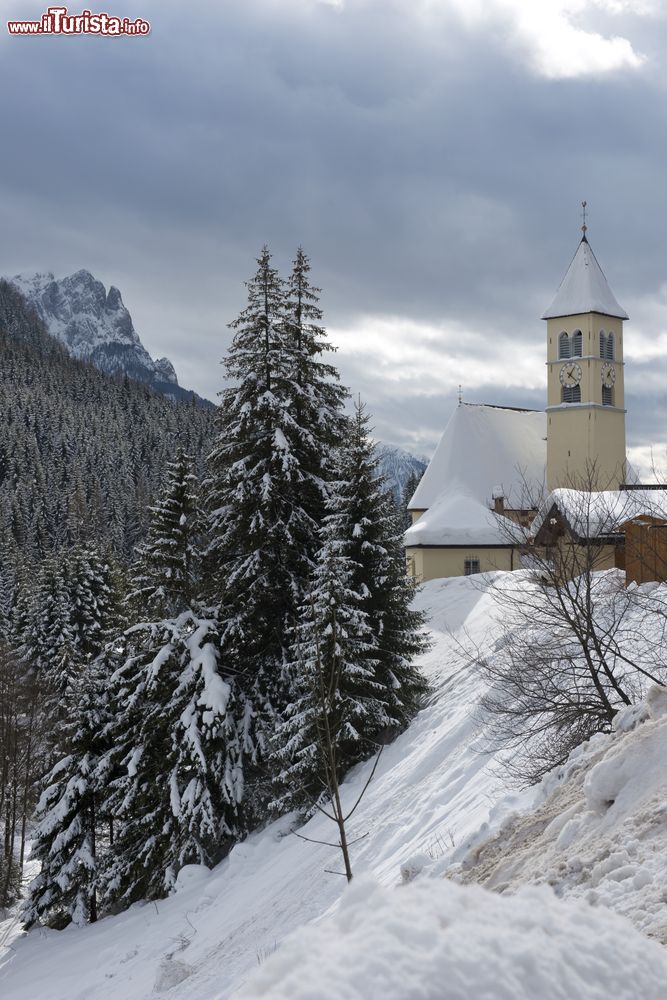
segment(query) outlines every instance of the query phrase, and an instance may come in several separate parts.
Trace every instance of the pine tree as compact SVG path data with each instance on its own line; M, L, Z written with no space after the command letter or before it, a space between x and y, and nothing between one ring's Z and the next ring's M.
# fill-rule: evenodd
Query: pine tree
M107 749L104 733L108 724L107 678L100 660L78 672L62 669L62 675L73 673L73 679L61 696L64 711L61 738L65 753L46 776L36 812L37 825L33 835L31 857L40 863L40 874L32 881L22 917L28 926L39 920L55 927L62 927L71 922L78 924L96 920L98 913L99 864L97 847L101 808L105 785L105 775L100 766L103 752Z
M29 606L19 614L23 621L23 631L21 652L29 667L35 670L44 685L52 692L51 705L67 687L72 679L71 655L64 656L66 651L71 651L76 644L72 626L72 611L67 584L67 565L63 557L54 555L44 561L35 589L29 596Z
M391 492L380 475L374 445L369 433L369 419L362 404L358 402L351 422L350 436L342 452L341 485L336 502L340 536L348 539L348 554L357 567L353 581L354 589L364 595L363 606L373 632L380 677L390 693L393 732L402 730L420 705L427 686L413 662L414 657L428 647L423 631L424 615L411 607L415 589L405 570L402 517Z
M401 501L402 525L405 531L412 525L412 518L408 508L418 486L423 476L423 471L419 472L415 470L410 472L401 492Z
M330 348L325 339L315 288L309 284L309 261L300 249L287 286L272 266L268 249L262 249L254 278L248 284L248 305L231 325L236 332L224 366L230 387L221 392L217 442L209 461L208 501L210 545L208 551L209 599L221 607L221 638L224 660L237 672L244 709L244 742L261 761L266 748L266 739L291 698L288 662L288 630L294 626L308 583L318 545L317 531L324 512L333 452L341 437L343 391L335 369L321 358ZM258 770L251 774L246 759L246 782L259 802L264 796Z
M278 812L293 808L303 809L308 816L331 792L333 775L338 782L352 764L369 756L377 746L375 739L391 722L387 709L387 692L377 677L378 667L368 615L362 610L363 596L352 589L356 567L346 552L346 540L339 537L339 522L331 514L325 521L322 532L323 544L319 551L311 589L302 607L299 622L294 632L291 669L294 699L273 741L275 753L274 763L279 769L276 779L277 794L271 807Z
M75 548L65 556L66 572L66 589L74 647L80 663L87 662L99 655L118 627L119 621L119 594L116 568L111 560L105 558L95 547Z
M342 408L349 392L339 384L339 376L335 366L324 360L326 354L336 350L326 339L319 302L320 289L310 284L310 260L299 247L287 285L284 320L290 348L296 356L292 383L289 388L298 433L295 437L293 447L302 473L301 504L318 527L322 522L328 495L327 484L330 480L337 450L344 439L346 423ZM309 556L313 559L319 543L316 533L310 539Z
M219 665L217 625L213 619L199 619L189 609L177 618L131 628L107 655L115 665L112 696L113 720L109 732L112 747L106 759L107 772L113 776L106 807L117 819L117 833L106 863L104 905L127 905L141 898L160 898L169 892L182 865L190 863L216 864L237 833L239 806L242 795L242 764L238 742L233 679L223 676Z
M176 615L192 605L198 584L199 562L199 532L198 501L196 492L197 478L192 469L192 459L179 446L174 460L168 463L165 487L157 504L150 508L152 516L148 539L140 548L128 602L140 618Z
M280 771L274 808L280 809L312 803L316 787L326 787L321 736L322 702L314 685L317 644L327 684L333 685L344 710L334 721L339 779L348 768L405 727L418 708L427 687L412 659L427 647L422 631L423 615L410 607L415 592L405 573L400 512L378 473L374 447L368 432L368 419L360 403L349 423L349 437L340 452L337 482L332 486L310 602L304 606L292 651L292 684L297 693L274 740L274 755Z

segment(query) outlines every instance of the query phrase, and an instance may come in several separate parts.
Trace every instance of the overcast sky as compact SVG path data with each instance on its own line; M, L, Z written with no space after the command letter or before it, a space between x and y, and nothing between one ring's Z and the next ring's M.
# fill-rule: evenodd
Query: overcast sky
M227 324L244 305L244 286L265 241L285 271L299 243L308 251L343 378L370 405L378 436L429 455L454 406L459 382L466 400L541 407L545 406L545 324L538 319L554 294L580 238L580 201L589 201L589 239L619 301L631 315L625 331L628 441L635 462L653 446L660 465L667 465L667 94L667 3L652 0L225 0L104 0L107 13L150 19L151 35L134 38L53 37L14 38L1 28L0 274L47 270L61 277L83 267L119 289L148 351L172 358L182 384L214 399L220 384L219 361L230 339ZM47 4L41 0L0 0L3 17L39 18Z

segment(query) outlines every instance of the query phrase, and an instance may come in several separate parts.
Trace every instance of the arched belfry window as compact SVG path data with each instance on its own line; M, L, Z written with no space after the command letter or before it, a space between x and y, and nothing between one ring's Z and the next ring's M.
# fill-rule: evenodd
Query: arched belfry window
M582 333L580 330L576 330L572 335L571 346L571 357L582 357Z
M613 331L606 335L604 331L600 331L600 358L610 360L614 360L615 351L614 336Z
M614 360L614 335L611 331L607 336L606 351L606 359L610 360Z
M581 402L581 385L576 385L574 386L562 386L561 391L561 402L566 403L577 403Z
M558 355L559 359L566 359L570 357L570 340L568 335L566 332L562 332L559 336L558 347Z

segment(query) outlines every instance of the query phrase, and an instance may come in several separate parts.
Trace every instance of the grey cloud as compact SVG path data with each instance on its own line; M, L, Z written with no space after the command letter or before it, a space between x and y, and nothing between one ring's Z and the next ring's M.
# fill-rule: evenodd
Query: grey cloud
M0 118L5 150L0 181L1 273L47 268L61 274L83 266L119 287L149 350L172 357L182 382L213 398L220 378L216 364L230 338L225 325L243 305L243 281L252 273L256 252L266 240L284 269L299 242L310 252L330 326L350 330L361 316L406 317L428 324L458 323L481 335L458 350L469 355L465 395L516 405L543 406L543 393L513 383L500 361L509 343L534 351L545 339L539 315L554 293L578 239L578 203L586 196L591 206L591 241L621 303L653 296L665 277L663 235L667 196L663 175L667 151L664 92L665 20L613 19L614 33L625 31L649 57L645 69L594 79L551 81L535 76L515 45L504 45L499 23L490 20L484 31L466 31L449 16L430 29L397 4L361 3L342 9L294 3L190 3L114 0L113 13L148 16L154 27L149 39L7 39L0 42L0 86L14 98L3 103ZM338 355L345 380L366 397L381 436L425 451L433 445L456 398L451 386L438 390L426 376L422 390L368 370L367 360ZM641 379L657 369L634 368L629 421L633 441L644 440L666 416L657 388L653 401L641 391ZM485 334L499 358L498 388L479 372ZM588 11L585 24L611 33L611 19ZM641 327L645 338L666 319L657 307ZM34 15L33 1L14 5Z

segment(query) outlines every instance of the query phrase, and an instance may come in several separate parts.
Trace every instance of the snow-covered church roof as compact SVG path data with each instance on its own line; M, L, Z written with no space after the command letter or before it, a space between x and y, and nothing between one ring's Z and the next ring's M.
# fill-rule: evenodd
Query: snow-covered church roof
M628 320L627 314L618 303L609 286L606 278L585 236L584 235L553 301L541 318L546 319L593 312Z
M487 507L492 506L493 495L502 495L508 508L521 508L533 506L526 502L526 486L530 495L543 492L546 461L546 416L544 412L509 408L481 404L461 403L454 411L425 473L409 505L409 510L428 510L444 492L466 495Z
M508 519L495 513L486 505L463 490L445 490L428 510L405 532L404 541L405 546L449 546L454 545L477 546L510 546L518 540L521 529Z

